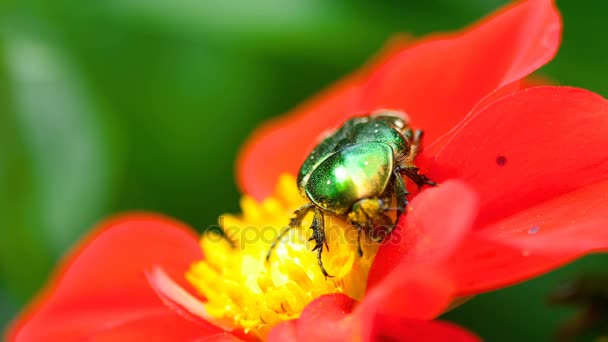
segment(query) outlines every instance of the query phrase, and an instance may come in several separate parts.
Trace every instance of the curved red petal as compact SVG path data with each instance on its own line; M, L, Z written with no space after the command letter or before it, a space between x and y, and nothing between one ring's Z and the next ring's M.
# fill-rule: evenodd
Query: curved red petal
M396 55L374 74L364 90L366 108L388 108L404 110L411 116L414 126L425 130L425 140L428 145L450 129L467 115L479 101L495 90L518 81L552 59L558 49L561 33L561 20L552 0L534 0L520 2L506 7L472 27L456 34L432 36Z
M451 323L438 321L410 320L402 319L392 316L378 316L374 321L372 325L373 328L369 337L368 341L407 341L412 342L416 341L441 342L445 341L456 342L478 342L482 340L477 336L463 328Z
M273 329L269 336L269 341L339 341L350 340L373 341L383 338L398 338L398 340L420 340L420 336L447 340L478 341L475 336L457 327L445 323L425 321L418 319L434 317L443 312L452 299L453 291L449 281L433 272L420 269L413 271L405 263L387 277L382 286L375 287L357 306L356 301L343 294L331 294L320 297L307 306L298 320L285 323Z
M565 87L538 87L527 89L499 100L477 113L454 134L447 145L434 156L428 168L431 176L435 180L458 178L463 180L473 187L480 197L480 213L475 226L481 227L514 214L539 203L608 177L608 158L605 152L608 148L608 101L596 94L585 90Z
M407 263L413 267L436 262L445 258L456 248L465 235L469 232L478 211L478 202L476 194L465 184L459 181L447 181L434 188L428 188L415 197L408 207L408 213L398 226L391 233L383 243L376 256L368 277L368 287L371 288L379 284L385 275L389 274L393 268L402 263Z
M297 320L292 320L290 321L286 321L274 327L270 332L267 337L267 341L272 342L289 342L298 341L297 336Z
M551 270L580 256L591 252L608 250L608 217L605 212L608 207L608 179L570 192L527 209L489 225L468 240L452 257L445 267L456 280L459 294L469 294L494 289L517 283Z
M238 156L237 173L237 180L242 191L260 200L271 193L275 187L280 174L287 172L295 175L309 151L314 147L322 133L338 127L348 118L365 111L361 106L361 84L371 66L366 66L356 73L344 79L298 107L289 114L272 120L259 127L248 139ZM397 36L391 40L380 54L371 61L370 65L380 63L398 50L403 48L407 43L407 37Z
M608 178L554 198L517 213L487 226L480 232L486 238L504 242L519 247L528 253L558 254L562 255L570 253L578 254L608 249L608 194Z
M437 265L413 265L407 262L403 262L381 281L380 285L368 291L365 297L353 314L359 319L361 333L366 341L375 341L381 339L395 339L409 341L479 341L478 337L462 328L446 323L426 320L435 318L445 311L455 298L454 285L451 279L446 277L447 273L443 273Z
M372 323L380 316L404 321L410 319L431 319L437 316L445 310L453 299L453 289L452 284L448 279L433 271L419 267L412 268L409 263L402 263L381 282L382 286L378 286L368 291L362 302L356 305L356 301L342 294L326 295L314 301L306 307L298 321L297 337L303 340L330 340L334 338L344 340L354 336L359 336L364 340L371 340L371 336L379 330ZM393 330L400 332L399 327L389 327ZM314 331L308 328L314 326Z
M296 173L307 152L311 149L320 133L338 126L348 117L382 107L402 109L413 115L415 124L427 131L427 144L444 133L466 115L476 103L496 89L516 82L533 71L553 57L559 44L561 29L560 16L550 0L536 0L513 5L472 28L451 37L432 37L412 48L404 49L386 62L381 67L367 83L365 72L360 72L346 79L298 109L291 115L271 121L255 132L241 152L237 167L238 181L243 191L260 199L271 193L279 174L283 172ZM519 87L510 87L504 88L513 91ZM392 44L391 55L397 45Z
M148 342L201 341L228 341L232 342L241 340L229 334L224 333L212 335L208 337L200 337L215 332L211 331L205 332L204 327L199 330L199 326L168 310L165 310L156 314L142 315L129 319L124 322L109 322L115 325L110 325L106 328L99 328L89 334L86 337L81 335L83 339L91 339L97 342L135 341ZM52 338L57 341L70 341L74 339L75 335L71 332L64 332L61 336L53 334ZM48 337L45 337L44 341L49 341Z
M345 337L354 333L349 316L352 312L357 302L353 299L343 294L331 294L320 297L308 305L304 310L298 320L297 329L297 335L299 340L303 341L322 340L345 340Z
M539 253L531 253L525 249L505 244L499 241L486 239L478 234L472 234L463 242L451 258L441 265L441 269L450 275L454 283L456 294L464 296L496 289L515 284L539 275L549 270L556 268L573 259L575 256L569 253L561 255L546 255Z
M413 268L411 264L405 262L400 265L381 281L380 285L368 290L365 297L357 309L359 311L411 319L431 319L435 318L445 311L453 299L454 289L451 280L432 271L427 270L420 266Z
M162 216L146 214L133 214L115 218L104 223L86 239L67 257L44 290L13 325L9 332L9 340L75 340L91 337L98 333L114 336L113 329L128 336L142 332L138 329L150 323L150 329L167 328L167 334L174 330L177 338L185 336L200 337L221 331L205 322L189 321L168 309L157 296L148 283L143 272L159 265L183 286L189 288L183 275L191 262L202 258L197 238L191 230L183 224Z
M513 284L543 273L586 253L605 249L608 245L608 238L601 228L607 223L603 214L608 204L605 195L608 176L608 158L604 151L608 150L608 101L586 90L563 87L536 87L505 97L474 114L453 134L446 145L433 156L429 167L431 176L438 180L457 177L464 180L474 188L480 197L480 213L475 224L477 234L468 238L464 245L457 250L445 266L454 276L460 294L469 294Z
M196 340L196 342L235 342L244 341L230 333L223 332L225 333L220 333L205 337Z

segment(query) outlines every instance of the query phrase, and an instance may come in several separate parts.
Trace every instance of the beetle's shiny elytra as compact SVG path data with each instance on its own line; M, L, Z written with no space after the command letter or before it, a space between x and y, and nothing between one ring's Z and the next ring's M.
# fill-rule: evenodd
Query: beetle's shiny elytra
M330 276L322 265L321 256L324 244L328 250L324 227L324 215L333 215L341 217L355 226L358 231L358 251L361 256L360 238L363 231L372 232L374 227L381 226L389 227L388 232L392 230L408 204L407 191L402 176L406 176L419 186L436 184L420 173L414 163L414 159L420 150L422 131L412 129L403 113L395 111L381 110L367 116L355 117L345 122L341 127L321 141L312 151L302 165L297 178L299 190L310 202L296 210L288 225L272 244L267 256L268 261L277 242L290 230L299 226L308 212L315 211L311 228L313 232L311 240L315 241L313 251L317 251L317 256L320 268L325 276ZM394 220L386 213L390 210L396 210L397 214Z

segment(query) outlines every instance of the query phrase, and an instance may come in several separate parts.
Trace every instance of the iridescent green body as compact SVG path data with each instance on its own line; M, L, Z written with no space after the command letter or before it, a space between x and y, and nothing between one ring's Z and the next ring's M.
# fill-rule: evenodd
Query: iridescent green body
M315 204L325 210L338 214L346 214L355 202L364 198L381 197L385 191L390 179L393 175L395 160L399 161L409 152L410 148L405 136L399 131L406 127L404 119L392 113L387 113L383 115L359 117L348 120L341 128L318 144L303 164L298 175L298 185L301 191Z
M311 174L305 187L305 193L313 203L325 210L340 214L344 214L348 212L354 203L363 198L380 197L384 191L392 174L393 166L393 150L388 144L377 142L366 142L345 147L326 158L322 163L317 166Z
M304 162L298 174L298 185L301 191L306 189L308 180L320 165L333 154L341 151L348 147L373 142L386 144L391 147L393 156L390 156L390 159L398 158L408 153L410 148L406 141L406 139L398 129L404 129L405 123L401 117L383 115L385 116L377 116L357 117L349 120L339 129L319 143ZM324 170L332 168L325 165ZM348 150L342 152L348 154ZM356 150L358 153L362 150Z
M424 176L418 173L418 168L412 163L419 150L422 131L413 131L409 126L405 116L402 112L388 111L379 111L367 116L355 117L345 122L341 127L321 141L309 155L302 165L297 178L299 191L311 201L295 211L294 216L282 234L300 225L307 213L314 210L314 217L311 227L313 234L311 239L316 242L313 251L317 250L319 263L324 275L329 276L323 267L321 257L323 245L327 246L324 229L324 214L330 214L340 216L358 228L359 235L357 239L359 254L363 254L360 247L360 236L362 231L371 232L372 238L377 238L373 233L375 227L384 226L389 234L408 203L407 197L408 193L401 175L406 175L419 186L434 183ZM395 220L385 213L390 210L398 211ZM267 257L281 237L281 235L272 245Z

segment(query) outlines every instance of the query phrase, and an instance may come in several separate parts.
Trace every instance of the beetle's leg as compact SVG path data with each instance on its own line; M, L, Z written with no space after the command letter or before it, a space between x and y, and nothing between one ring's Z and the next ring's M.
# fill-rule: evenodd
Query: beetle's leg
M323 246L325 246L328 252L329 249L325 234L324 217L323 212L319 208L315 208L313 220L310 228L314 231L309 241L315 241L315 245L311 251L317 251L317 258L319 266L321 270L325 277L334 277L329 275L325 268L324 268L321 256L322 256Z
M419 190L422 186L427 185L435 186L437 184L424 175L419 173L419 169L413 163L415 158L421 151L421 144L424 133L422 130L414 130L408 129L404 135L410 140L410 151L397 168L398 172L404 174L413 181L417 185Z
M424 133L423 131L418 129L414 131L411 142L412 151L411 149L412 158L413 158L418 155L421 151L421 146L422 140Z
M385 231L385 235L380 237L371 237L376 242L380 242L384 240L394 229L398 223L401 216L409 203L407 196L409 193L402 178L400 172L402 167L396 167L393 171L393 179L389 185L389 194L395 193L396 207L394 208L386 208L386 210L395 210L397 213L395 220L393 221L386 215L382 215L385 222L390 222L389 228Z
M414 135L414 131L409 127L405 129L402 134L407 140L411 145Z
M362 227L357 226L357 253L359 257L362 257L363 255L363 251L361 245L361 237L363 229Z
M389 234L391 230L392 231L399 221L400 218L409 203L407 197L409 193L401 176L400 169L401 168L397 168L393 170L393 175L394 179L393 183L393 187L396 199L396 206L397 213L395 221L395 225L390 229Z
M419 168L413 165L405 165L407 166L402 166L397 169L400 173L405 175L413 181L417 185L419 190L425 185L436 186L437 184L424 175L419 173Z
M278 243L291 229L295 228L300 227L301 223L304 218L313 207L314 206L312 203L308 203L298 208L294 212L294 216L290 220L289 225L283 229L277 237L272 243L270 247L266 256L266 261L268 261L273 251Z
M413 164L416 157L421 151L421 144L424 133L422 130L412 130L411 128L407 128L403 133L404 138L406 139L409 145L409 150L406 155L402 157L402 165L409 165Z

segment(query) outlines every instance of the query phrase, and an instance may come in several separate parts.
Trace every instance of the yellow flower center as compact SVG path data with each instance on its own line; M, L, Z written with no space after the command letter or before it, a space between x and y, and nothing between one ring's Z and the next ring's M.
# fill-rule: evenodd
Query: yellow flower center
M274 195L259 203L246 195L241 200L242 216L225 215L220 218L220 225L233 244L215 233L207 233L200 239L205 259L193 264L185 277L207 300L204 305L207 312L224 326L242 329L249 334L263 339L272 327L283 321L297 318L308 303L322 295L332 293L343 293L355 299L361 299L365 291L368 272L378 247L363 234L361 240L363 257L357 255L357 229L334 215L325 215L325 229L329 250L323 250L322 261L331 277L325 277L318 264L316 252L310 251L315 244L308 240L312 234L311 226L312 212L303 221L301 227L290 230L277 244L267 262L266 256L273 242L287 225L295 209L308 202L299 194L294 177L284 174L280 179Z

